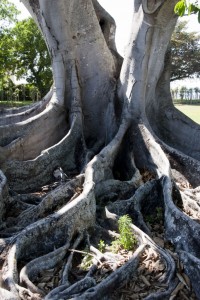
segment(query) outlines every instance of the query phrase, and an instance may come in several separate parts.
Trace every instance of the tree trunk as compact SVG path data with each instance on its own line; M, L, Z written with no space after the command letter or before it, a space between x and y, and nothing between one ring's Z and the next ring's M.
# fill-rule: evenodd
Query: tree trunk
M96 0L22 0L34 18L42 32L50 53L55 85L42 102L23 109L2 111L0 121L0 167L0 225L1 277L0 299L119 299L120 288L129 283L134 275L140 273L147 257L163 266L162 276L155 278L155 285L162 285L155 291L149 289L145 296L139 293L139 297L147 299L168 299L185 293L184 285L199 297L200 268L199 251L199 232L200 162L199 141L200 127L174 108L170 94L168 46L177 18L174 14L174 7L178 0L134 0L132 32L123 63L114 43L115 22ZM119 216L130 214L134 224L130 227L137 242L131 258L118 268L123 250L116 255L109 253L102 254L97 248L103 236L111 244ZM90 248L94 264L85 276L76 274L80 259L86 245ZM99 281L98 276L104 260L110 266L109 275ZM52 271L48 288L44 288L42 275ZM158 237L155 228L162 224L162 239ZM148 222L149 217L154 218L152 227ZM142 275L142 279L148 286L148 280Z

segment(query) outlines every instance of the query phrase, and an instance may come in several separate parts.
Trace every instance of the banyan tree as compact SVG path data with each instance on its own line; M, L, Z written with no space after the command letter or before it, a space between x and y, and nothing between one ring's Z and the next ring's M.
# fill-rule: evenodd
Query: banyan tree
M199 299L200 277L200 127L174 107L170 92L170 63L169 42L177 20L173 9L178 0L134 0L132 11L133 19L130 37L124 60L118 53L115 44L115 21L96 0L22 0L42 32L50 54L54 81L52 88L42 101L22 108L0 109L0 259L1 277L0 298L8 300L29 299L118 299L114 292L133 282L147 261L157 261L161 272L155 279L158 288L143 295L143 299L171 299L184 286ZM113 253L108 249L118 234L118 219L127 214L133 222L129 227L135 240L129 259L124 259L122 253ZM88 253L92 263L86 271L81 270L81 261L84 253ZM50 274L48 290L42 283L42 274ZM108 245L105 253L98 246L100 242ZM162 235L155 237L155 228L162 229ZM147 279L144 272L142 279L151 285L151 278ZM103 273L106 263L110 268Z

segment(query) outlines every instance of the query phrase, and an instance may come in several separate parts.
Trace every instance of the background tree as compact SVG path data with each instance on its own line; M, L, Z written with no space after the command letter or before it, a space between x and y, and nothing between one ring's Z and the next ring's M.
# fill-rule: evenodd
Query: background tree
M173 98L173 100L180 100L178 99L185 100L189 99L191 100L195 100L195 101L199 100L199 89L198 87L192 88L188 88L184 86L180 86L171 90Z
M0 34L2 34L2 31L5 31L9 25L13 22L15 22L19 13L19 12L16 8L14 4L11 3L7 0L2 0L0 3Z
M186 30L187 22L180 21L176 27L172 35L171 44L171 54L172 60L171 81L198 76L200 75L200 46L199 41L200 35L194 32L187 32Z
M25 20L17 22L16 25L7 32L2 37L0 41L1 50L0 51L0 55L1 73L6 73L12 75L16 75L17 78L25 78L27 82L31 84L40 91L41 96L44 96L49 89L52 84L52 75L50 59L47 48L45 44L44 40L38 28L32 18L30 18Z
M9 40L7 44L5 43L4 42L8 32L9 32L11 25L17 20L17 16L19 12L13 4L6 0L2 0L0 3L0 67L0 80L1 92L1 96L3 96L3 90L4 82L6 82L7 83L9 75L8 68L10 60L10 53Z
M199 98L200 90L200 88L196 87L194 89L195 93L195 97L198 101Z
M1 111L0 123L0 162L2 170L0 174L0 213L1 235L0 246L2 265L2 284L0 295L2 299L79 299L102 299L111 297L114 290L132 280L134 272L142 267L152 256L162 271L155 280L163 284L146 298L157 299L174 297L180 289L187 275L198 298L200 275L200 236L199 211L200 185L200 127L173 106L170 90L170 74L167 51L170 39L177 20L173 9L178 0L135 0L133 8L133 23L127 51L122 66L120 57L117 53L114 40L115 24L111 17L96 0L22 0L36 21L48 45L54 77L54 87L42 102L21 109ZM116 269L121 263L121 256L114 256L110 253L103 255L96 250L100 237L112 242L117 219L126 214L130 215L135 224L128 224L137 240L137 244L131 259L120 268ZM88 272L77 275L77 259L73 259L76 247L82 250L87 245L95 257L94 264ZM50 284L51 288L47 290L38 284L38 278L48 270L52 272L51 278L55 278L58 269L60 281ZM154 227L148 226L147 217L160 212L156 226L163 229L160 239L151 240L155 235ZM109 272L100 282L95 279L102 264L102 257L109 266ZM43 185L49 184L48 194L38 198L38 193ZM55 176L63 181L54 183ZM68 261L63 266L63 259ZM175 249L176 254L171 253Z

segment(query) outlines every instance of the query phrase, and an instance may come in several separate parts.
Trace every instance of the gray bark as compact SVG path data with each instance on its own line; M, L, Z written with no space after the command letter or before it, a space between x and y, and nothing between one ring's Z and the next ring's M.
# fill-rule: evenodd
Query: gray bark
M111 291L127 284L140 268L140 264L144 253L154 253L164 265L164 271L160 279L166 288L149 294L146 299L169 299L180 279L176 275L179 267L174 257L178 257L184 266L184 272L188 275L197 298L200 278L199 237L199 220L200 216L199 203L200 168L199 155L199 127L173 107L169 89L169 71L166 67L167 48L177 18L174 14L174 6L178 0L138 0L134 0L132 32L124 62L117 52L114 40L115 22L96 0L22 0L34 18L42 32L50 53L54 78L54 88L40 104L16 110L1 110L0 115L0 212L0 256L1 280L0 295L1 299L112 299ZM128 213L135 223L131 225L132 234L137 237L137 245L132 258L116 271L115 264L121 255L101 254L90 244L90 240L97 247L100 237L104 235L109 242L118 234L112 232L117 229L117 218ZM162 218L165 242L171 242L176 250L174 254L158 245L153 239L154 232L146 220L147 215L154 215L156 206L162 208L163 212ZM92 249L93 265L84 278L78 279L74 282L71 278L76 262L75 253L83 252L81 241ZM43 272L53 272L54 276L57 268L61 271L60 281L49 290L42 290L37 281ZM101 266L103 258L108 264L113 257L117 260L111 263L112 273L99 283L95 281L96 271ZM54 170L59 167L66 173L65 180L55 184ZM37 196L44 184L49 187L46 195Z

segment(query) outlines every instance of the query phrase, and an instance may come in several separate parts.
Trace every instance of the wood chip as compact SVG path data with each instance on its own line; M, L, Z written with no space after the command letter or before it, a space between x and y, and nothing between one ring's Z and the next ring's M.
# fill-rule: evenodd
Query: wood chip
M181 281L176 287L171 294L171 295L170 300L174 299L175 297L172 296L175 296L176 296L179 291L184 288L184 285ZM171 297L172 297L174 298L171 299Z
M164 240L158 237L154 237L154 239L153 239L155 243L159 245L159 246L163 248L164 246Z
M190 300L184 293L183 291L180 291L180 295L183 299L187 300Z
M147 296L149 294L146 292L142 293L141 292L139 296L143 298Z
M45 287L46 283L41 283L37 284L38 288L43 289Z
M186 284L187 282L187 286L189 287L190 290L191 286L191 285L189 277L184 273L182 273L183 279L184 277Z
M51 280L52 278L52 276L45 276L40 279L42 283L43 282L47 282Z
M142 275L140 277L144 283L148 286L151 286L150 282Z
M161 287L164 288L168 288L168 284L160 283L162 284L159 284L160 289Z
M135 286L135 292L140 292L141 290L141 286L140 288L137 284L137 286Z
M179 273L176 274L178 278L180 281L181 282L186 286L189 291L190 289L185 280L183 276Z
M163 276L163 273L158 273L157 276L156 274L154 278L157 279L158 279Z
M165 265L160 262L161 261L156 261L155 263L154 261L152 265L155 270L162 271L165 269Z
M140 274L145 272L145 268L148 268L150 263L150 261L143 263L142 266L139 267L137 271L139 275Z
M53 286L53 282L48 282L47 285L48 288L53 288L54 284Z
M49 276L47 275L52 275L54 273L54 269L49 269L47 270L41 271L40 273L41 275L46 277L46 275ZM54 250L56 250L55 248Z
M177 261L178 259L178 254L174 252L170 251L172 250L167 249L167 250L172 257Z
M131 299L138 300L139 299L139 295L137 294L133 294L135 295L130 296Z

